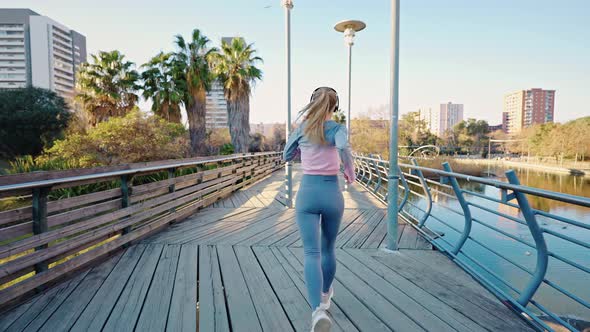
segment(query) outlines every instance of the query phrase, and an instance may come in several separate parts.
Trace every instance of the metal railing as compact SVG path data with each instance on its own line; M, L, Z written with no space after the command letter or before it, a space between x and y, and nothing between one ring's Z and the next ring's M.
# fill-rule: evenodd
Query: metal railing
M515 172L510 170L505 173L508 183L453 172L449 163L443 163L443 170L419 166L415 159L411 159L411 164L400 164L400 187L399 216L418 230L439 250L447 255L512 309L516 311L540 330L551 330L546 321L553 321L571 330L577 331L567 320L553 312L536 297L540 287L550 287L552 296L559 296L574 302L584 310L590 308L590 302L577 295L559 282L550 278L547 273L550 263L563 264L581 272L588 281L585 285L590 286L590 267L581 262L560 253L557 247L548 246L547 236L553 244L556 238L584 251L585 257L590 257L590 243L550 228L548 221L556 222L566 227L575 227L582 232L590 231L590 220L581 221L533 208L528 199L541 199L584 208L590 208L590 199L521 185ZM357 181L373 193L383 202L387 202L387 178L389 163L378 156L364 156L355 154L354 159L357 172ZM519 243L530 250L536 252L536 260L533 268L503 252L497 242L488 243L471 233L474 226ZM495 256L528 276L525 283L519 287L514 281L508 280L476 256L474 251ZM510 223L530 232L530 236L517 236L504 227L486 222L480 214L493 215L503 222ZM441 226L450 233L442 235L434 230ZM496 196L486 193L486 187L493 187ZM481 186L478 191L466 187L475 185ZM463 221L463 227L457 227L458 219ZM493 208L488 205L499 204Z

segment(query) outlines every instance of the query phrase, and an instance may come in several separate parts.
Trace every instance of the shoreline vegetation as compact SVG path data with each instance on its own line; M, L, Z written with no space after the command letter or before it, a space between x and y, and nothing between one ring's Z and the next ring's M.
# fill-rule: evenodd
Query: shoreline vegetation
M442 165L444 162L448 162L453 172L460 173L473 176L484 176L484 168L478 165L460 162L459 159L447 156L440 156L430 159L417 159L418 165L423 167L442 170L443 169ZM424 177L432 179L438 178L434 173L428 172L423 172ZM410 164L409 159L403 158L400 163L406 164Z
M453 172L480 177L485 177L489 175L503 177L503 174L497 174L488 171L487 166L495 167L525 169L540 171L550 174L580 176L590 178L590 169L584 167L587 166L579 162L580 168L571 168L563 167L546 163L537 163L514 160L496 159L472 158L460 158L449 156L440 156L430 159L417 159L419 166L442 170L442 165L445 161L449 163ZM424 171L424 176L428 178L436 178L435 174L430 174ZM404 158L400 163L409 164L409 160Z
M526 169L541 171L552 174L564 175L581 176L590 178L590 168L581 163L579 168L570 168L552 164L521 161L516 160L494 159L487 159L479 158L475 159L465 158L455 158L456 163L467 167L472 166L486 166L511 168ZM487 170L483 171L487 173Z

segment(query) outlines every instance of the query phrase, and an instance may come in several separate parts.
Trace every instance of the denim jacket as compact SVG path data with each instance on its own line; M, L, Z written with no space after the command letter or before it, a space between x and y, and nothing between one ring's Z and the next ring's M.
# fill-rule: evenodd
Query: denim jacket
M323 175L334 175L338 173L340 168L340 162L343 163L345 176L348 182L354 182L355 178L353 161L348 142L346 127L331 120L324 122L324 135L327 144L323 145L311 142L304 134L304 130L306 123L304 122L291 134L286 144L283 154L283 158L287 161L294 159L298 154L301 154L302 166L304 174Z

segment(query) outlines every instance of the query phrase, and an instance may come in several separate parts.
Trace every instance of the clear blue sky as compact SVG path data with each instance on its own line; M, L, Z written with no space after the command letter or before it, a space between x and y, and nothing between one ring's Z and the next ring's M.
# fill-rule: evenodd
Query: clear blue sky
M549 1L545 0L492 0L484 1L462 0L402 0L401 17L400 106L403 113L449 101L465 104L465 117L483 118L493 123L500 123L503 94L515 90L536 87L556 90L556 121L564 121L590 114L590 45L590 0ZM264 80L253 91L251 122L285 121L284 92L284 14L279 0L105 0L97 1L75 0L3 0L1 7L26 7L50 17L86 35L89 52L118 49L139 65L161 50L172 50L173 35L180 33L186 35L195 27L200 28L217 45L222 36L239 35L254 43L263 59ZM353 49L352 115L388 103L390 0L294 0L295 6L292 12L293 107L295 111L306 103L312 90L319 85L330 85L339 90L342 102L346 97L346 51L342 35L333 30L333 23L343 19L359 19L367 22L367 28L358 34Z

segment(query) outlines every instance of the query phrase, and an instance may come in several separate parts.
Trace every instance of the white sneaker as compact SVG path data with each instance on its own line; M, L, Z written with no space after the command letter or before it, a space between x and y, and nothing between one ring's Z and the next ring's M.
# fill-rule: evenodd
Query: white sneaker
M331 327L332 323L330 319L324 310L319 307L312 313L312 327L311 331L314 332L329 332Z
M321 302L319 307L324 310L328 310L330 308L331 304L331 298L333 297L334 291L332 285L327 293L323 293L322 291L321 298Z

